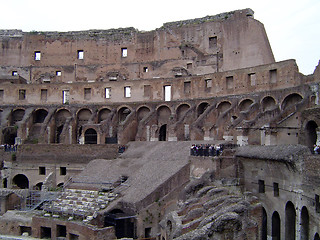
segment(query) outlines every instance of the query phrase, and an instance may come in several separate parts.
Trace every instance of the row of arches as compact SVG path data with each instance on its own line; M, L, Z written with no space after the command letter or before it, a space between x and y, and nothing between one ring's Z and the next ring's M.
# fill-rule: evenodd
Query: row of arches
M282 232L281 228L284 227L284 232L285 240L289 240L296 239L297 231L300 232L300 237L299 239L303 240L307 240L311 239L318 240L320 239L318 233L316 233L310 238L309 214L307 207L303 206L301 209L300 214L299 224L300 228L299 231L296 230L297 222L297 218L296 209L294 205L291 201L288 201L285 207L284 224L281 224L281 219L280 214L276 211L273 212L271 218L271 229L270 233L273 240L281 240L281 232ZM268 220L267 211L262 207L262 217L261 240L268 240Z
M135 109L129 106L120 106L117 108L104 107L97 109L84 108L76 109L72 107L57 109L49 113L49 109L40 108L33 111L30 115L28 122L39 127L33 131L31 125L29 134L39 134L41 124L48 124L54 118L54 138L50 139L50 143L60 143L62 134L67 131L66 127L71 123L76 124L76 142L79 142L80 136L83 136L89 140L86 142L95 142L96 135L99 130L98 128L91 129L87 132L83 132L84 126L88 124L112 125L114 133L107 133L111 136L116 137L117 126L125 122L129 115L134 114L134 118L139 122L151 115L156 118L159 129L159 139L163 139L164 133L163 129L168 130L168 124L172 124L183 121L187 124L191 124L205 112L210 108L210 111L215 111L218 116L232 108L234 103L228 100L223 100L218 102L202 101L195 106L190 103L184 102L176 106L168 104L161 104L157 106L151 105L142 105ZM3 138L3 142L12 145L17 134L16 124L26 118L25 114L27 110L20 108L13 110L7 119L8 121L7 127L2 129ZM272 110L278 108L277 102L273 96L266 96L260 101L262 111ZM302 96L296 92L285 97L281 105L284 109L298 103L302 100ZM256 103L254 99L246 98L237 103L237 109L241 112L245 112L251 109ZM237 119L237 113L236 113L231 120ZM192 113L186 117L189 111ZM108 128L103 128L104 131ZM88 136L91 135L92 139ZM250 116L246 116L248 119Z
M24 189L28 189L30 188L30 184L29 180L27 176L23 174L16 174L12 179L12 183L15 188ZM33 190L41 190L43 185L43 182L38 182L38 183L33 186L32 185ZM63 182L58 184L57 183L57 187L63 187ZM3 183L5 185L7 186L7 180L5 177L5 184Z

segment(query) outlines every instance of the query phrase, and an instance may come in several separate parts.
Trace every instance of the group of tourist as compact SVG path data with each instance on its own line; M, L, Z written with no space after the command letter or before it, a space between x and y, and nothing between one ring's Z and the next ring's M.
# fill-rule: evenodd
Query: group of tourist
M224 145L220 144L193 144L191 147L190 151L190 155L193 156L220 156L224 148Z
M314 154L320 154L320 145L314 145Z
M17 150L18 145L16 144L12 145L6 144L2 145L4 146L4 151L7 152L16 152Z

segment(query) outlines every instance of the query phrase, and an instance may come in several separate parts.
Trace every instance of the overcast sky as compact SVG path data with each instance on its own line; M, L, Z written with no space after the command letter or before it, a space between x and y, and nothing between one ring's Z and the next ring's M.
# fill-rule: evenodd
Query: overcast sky
M132 27L142 30L151 30L161 27L163 23L168 22L202 17L239 9L250 8L255 12L254 18L261 21L265 26L276 61L291 59L296 59L301 72L305 74L312 74L320 58L320 0L270 0L266 1L252 0L223 0L219 1L213 0L161 0L157 1L147 0L35 0L0 0L1 4L0 21L0 29L21 29L25 31L63 31L97 29L106 29L124 27Z

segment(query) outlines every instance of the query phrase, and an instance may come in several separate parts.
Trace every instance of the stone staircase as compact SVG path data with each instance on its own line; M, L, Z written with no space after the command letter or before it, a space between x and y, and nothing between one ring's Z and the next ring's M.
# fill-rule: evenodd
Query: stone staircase
M257 226L255 220L249 218L250 214L248 212L258 208L260 205L255 197L253 197L249 192L244 195L237 191L231 190L231 188L211 183L209 185L201 183L201 180L196 183L190 183L185 189L183 193L186 197L184 201L180 201L179 208L177 211L170 212L160 224L165 229L170 239L183 240L192 239L224 239L226 232L232 232L233 236L231 239L245 239L244 236L252 233L247 233L246 229L250 229Z
M107 207L109 203L116 199L117 194L112 192L113 191L107 192L93 191L89 190L71 189L66 189L56 200L49 204L43 207L44 210L53 214L52 216L57 215L62 215L79 216L83 218L85 217L92 216L97 212Z

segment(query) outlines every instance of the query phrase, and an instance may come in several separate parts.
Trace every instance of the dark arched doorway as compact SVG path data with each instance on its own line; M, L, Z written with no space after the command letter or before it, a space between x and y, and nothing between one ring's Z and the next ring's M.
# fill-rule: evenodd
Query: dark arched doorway
M85 144L97 144L97 133L94 129L90 128L86 130L85 133Z
M316 130L318 127L318 125L314 122L316 121L309 121L306 125L306 145L313 151L314 146L316 143L317 139L317 135Z
M4 144L13 145L15 144L15 139L17 136L17 127L8 127L4 129L3 128L2 134L3 132L3 136Z
M307 208L304 206L301 210L301 240L305 240L309 239L309 216Z
M13 184L17 187L21 189L28 189L29 187L29 182L28 178L24 175L23 174L19 174L15 176L12 181L13 181Z
M292 202L289 201L286 205L285 210L285 238L286 240L290 240L295 239L296 231L296 215L295 208Z
M314 240L320 240L319 234L317 232L314 237Z
M267 240L267 214L265 208L262 208L262 222L261 235L261 239L263 240Z
M159 141L166 141L167 126L166 124L165 124L161 126L159 130Z
M38 190L41 191L42 190L43 182L40 182L36 184L34 188L34 190Z
M280 230L281 223L280 221L280 217L277 211L275 211L272 216L272 240L280 240L280 235L281 237Z

